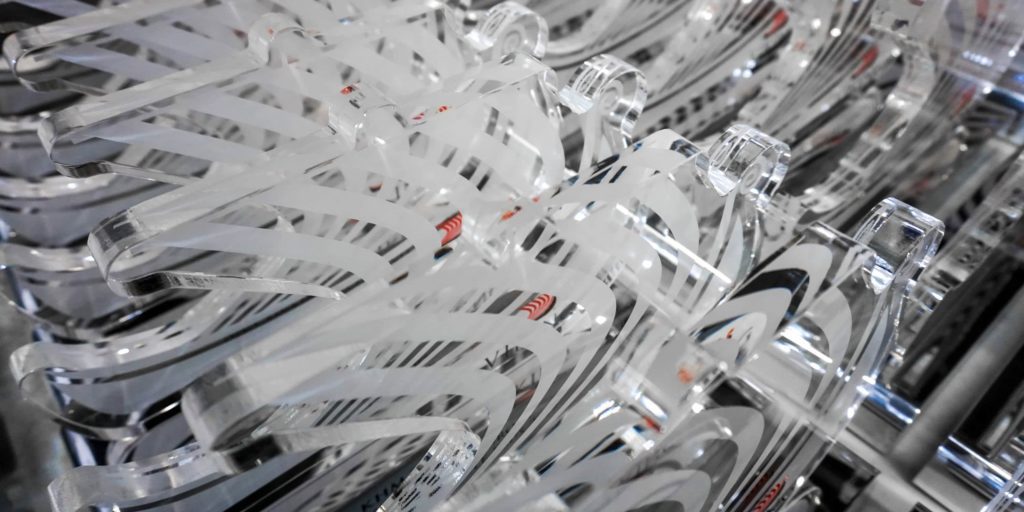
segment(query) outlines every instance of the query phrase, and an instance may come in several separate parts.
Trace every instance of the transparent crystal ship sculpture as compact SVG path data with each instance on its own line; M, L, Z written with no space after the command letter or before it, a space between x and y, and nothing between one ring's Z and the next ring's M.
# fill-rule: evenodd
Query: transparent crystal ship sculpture
M431 488L437 484L442 489L434 492L440 500L458 481L444 474L464 471L473 460L465 451L469 447L484 455L482 449L500 440L497 430L492 427L484 436L474 434L461 425L464 420L431 420L429 415L412 422L404 420L389 421L384 418L407 409L411 412L437 400L418 396L406 396L409 392L382 396L370 410L345 412L356 398L338 395L317 407L304 406L309 387L313 383L308 379L318 372L311 367L305 373L281 372L274 370L293 363L309 364L308 355L318 354L314 359L326 363L321 373L323 385L318 385L325 398L345 389L358 394L357 387L344 386L340 388L328 384L338 378L354 377L354 383L366 378L379 382L376 372L394 373L387 380L400 387L405 379L400 375L435 375L438 392L450 386L461 387L462 372L478 366L475 372L486 382L493 382L497 390L506 388L497 374L506 374L524 388L515 393L533 413L524 412L515 420L502 410L509 406L497 397L489 398L488 386L481 385L479 393L453 401L447 399L431 407L441 407L437 414L456 417L470 413L470 419L478 414L473 398L492 404L486 408L497 413L504 423L526 428L546 415L550 418L555 412L542 410L553 407L557 410L566 406L563 402L570 396L580 393L595 372L601 373L603 365L598 363L610 355L604 350L595 350L604 344L628 345L625 333L617 335L611 333L616 310L624 307L636 320L625 324L635 323L643 315L657 314L656 310L642 304L616 306L613 293L602 280L613 279L617 282L630 282L630 274L639 273L648 279L655 278L655 284L661 280L652 263L658 257L648 241L641 237L625 249L603 244L593 246L593 240L579 240L579 235L574 235L575 243L568 243L559 236L558 226L567 222L576 230L587 224L615 226L623 220L604 225L606 215L617 213L622 206L572 206L571 211L591 212L588 216L573 215L560 222L555 222L557 215L540 218L541 224L523 222L535 215L538 204L529 200L518 210L492 210L493 215L511 223L518 222L530 229L519 230L525 255L517 251L503 256L500 266L483 265L472 255L478 250L469 245L468 249L459 243L489 238L474 235L472 231L478 224L463 223L461 236L453 244L454 251L434 274L419 278L411 276L402 278L379 298L359 304L331 303L324 309L292 325L288 331L263 340L229 360L239 362L252 361L254 366L244 363L248 369L226 370L238 363L231 362L200 380L186 395L186 416L202 443L218 450L210 456L220 461L226 456L236 471L269 462L263 459L280 449L288 452L309 450L318 443L358 442L357 438L342 435L353 427L359 429L370 426L357 420L377 417L381 427L395 426L406 434L442 432L433 442L425 445L423 436L414 437L397 444L379 442L367 448L357 450L360 469L365 477L355 477L351 471L344 480L336 480L341 472L354 467L347 450L338 451L336 457L342 460L322 461L310 469L324 474L321 480L333 478L336 484L319 495L324 507L354 499L364 490L359 484L384 468L403 464L409 455L430 445L430 458L441 457L448 465L459 461L444 457L454 457L454 450L460 451L466 459L453 468L434 468L441 483L432 478L426 480ZM764 187L773 188L778 178L770 146L752 145L746 136L733 136L724 138L723 148L742 154L748 148L741 162L749 158L759 164L751 167L750 183L735 183L731 190L717 190L708 183L693 180L701 177L698 154L684 145L674 143L676 139L643 141L633 155L623 155L620 161L637 160L636 169L618 169L621 178L605 185L596 179L565 188L549 200L556 205L580 196L580 189L624 189L639 178L651 175L651 171L645 170L644 159L659 157L655 161L676 162L680 167L672 174L682 194L701 193L708 197L695 203L708 206L709 220L719 218L721 223L738 214L706 205L707 200L718 196L723 206L738 199L737 193L751 191L756 199ZM391 325L398 330L388 329L387 337L369 345L378 345L368 353L358 347L365 345L361 341L354 345L340 340L338 336L356 336L352 340L368 339L363 335L378 331L380 325ZM250 436L248 427L240 429L254 420L253 413L269 432L285 429L268 437L260 436L244 442L245 447L235 446L237 442ZM723 293L721 285L712 285L702 279L685 288L714 296ZM274 375L297 377L267 382L264 391L250 387L248 375L262 380L268 373ZM653 299L662 304L678 303L677 294L667 295L655 289L648 292ZM460 344L462 348L437 352L444 344L428 341L433 335L451 337L451 349ZM278 405L249 412L243 403L255 404L270 398ZM409 383L424 392L433 387L430 379L414 377ZM69 492L67 498L73 501L83 498L73 495L84 491L68 484L71 488L58 486L58 492ZM630 248L636 246L650 252L649 260L637 261ZM580 356L591 360L591 370L581 373L574 372L571 368L582 368L577 361ZM180 494L183 489L164 488L145 500L154 500L167 494ZM548 320L562 326L562 334L545 335ZM741 256L752 257L757 251L744 250L743 243L728 251ZM568 376L576 384L558 383L557 374L562 372L578 373ZM756 222L756 213L753 219L735 224L737 234L741 234L751 221ZM277 445L268 452L261 448L252 449L251 443ZM467 336L483 336L480 341L467 344L459 341ZM598 278L583 278L588 267L599 271ZM402 353L411 355L426 349L416 363L407 359ZM502 322L504 329L479 329L492 322ZM548 342L522 342L537 336L552 337ZM352 350L373 356L369 359L357 355L355 360L346 354ZM729 183L730 174L722 174L716 178L721 186ZM543 396L565 396L544 406ZM371 315L372 321L364 313L381 308L385 316ZM667 317L661 317L662 331L672 329ZM554 347L564 344L569 348L568 358ZM502 453L498 446L490 446L491 459ZM372 428L366 441L380 438L376 428ZM398 366L386 362L396 357L407 360ZM293 403L288 396L302 396L303 403ZM714 176L724 170L711 168L704 171ZM423 358L436 351L438 359L431 361ZM697 307L706 309L705 302L690 300ZM701 260L693 261L692 257L685 268L695 267ZM713 238L705 242L713 248L719 244ZM402 501L403 490L393 496L393 500ZM493 244L486 244L485 252L493 254ZM418 506L427 506L431 501L417 500ZM637 234L642 235L650 228L642 226ZM658 189L639 186L639 192ZM335 368L343 359L353 362ZM597 173L611 179L609 171ZM589 333L595 327L604 334ZM519 359L526 358L522 362L514 364L511 359ZM305 335L295 336L307 329L312 329ZM639 228L625 229L625 235ZM409 424L414 430L407 430L402 424ZM501 227L502 232L508 233L511 228ZM676 269L680 278L687 274ZM631 265L623 267L622 258ZM767 150L766 161L760 156ZM609 165L609 170L617 167L614 163ZM397 310L389 304L400 304ZM748 213L737 218L750 218ZM664 220L674 225L669 216ZM481 290L494 290L482 295ZM458 334L463 329L470 329L464 334ZM484 377L493 372L496 377ZM133 503L125 501L120 507ZM627 222L624 227L629 228L632 223ZM456 308L448 313L442 313L451 308ZM350 328L342 327L351 322Z
M34 344L19 351L14 364L26 392L45 407L54 388L71 402L52 411L62 422L113 442L108 466L75 469L50 488L56 509L220 510L238 504L271 510L334 509L343 504L391 510L446 508L628 509L658 501L757 510L802 497L804 480L856 407L890 344L907 284L933 253L942 229L934 220L892 200L883 202L852 238L817 223L797 222L771 200L790 161L787 146L746 126L732 126L711 146L663 130L632 143L647 94L645 79L630 65L605 55L554 67L572 80L560 90L555 71L534 59L548 52L548 63L671 37L669 20L685 14L695 30L709 1L645 5L607 2L578 37L547 45L545 22L521 7L503 3L487 13L447 11L432 2L243 2L224 27L211 31L209 21L235 4L135 0L57 22L58 31L36 30L4 46L20 79L36 89L65 88L97 96L46 119L42 132L48 153L68 175L108 179L110 172L162 182L162 193L102 223L89 238L97 268L118 293L139 299L181 292L192 298L176 317L154 328L84 344ZM664 67L684 75L716 71L722 47L739 40L749 52L789 37L788 12L767 1L730 10L712 44ZM559 136L567 119L579 123L583 144L568 151ZM186 50L170 47L162 32L197 42ZM39 79L31 70L44 63L60 77Z
M657 194L659 181L652 182L643 195L651 195L648 201L666 216L656 221L655 227L663 222L670 226L675 226L680 222L667 215L674 205L688 203L701 206L710 216L708 220L721 219L704 229L710 229L704 243L707 247L700 252L708 258L713 256L726 262L720 272L699 271L711 267L682 248L658 248L671 256L674 266L688 261L685 268L693 268L684 273L677 270L676 284L671 284L667 289L670 293L662 292L652 285L650 294L666 305L676 302L681 287L694 287L698 290L704 290L712 297L724 293L730 283L729 279L722 281L719 275L724 273L746 272L750 265L749 259L759 252L743 248L748 244L757 242L758 235L756 206L767 204L769 195L777 185L785 166L785 154L783 149L756 137L746 130L739 130L729 134L710 155L704 155L684 140L666 135L636 144L631 153L607 160L598 170L572 176L567 184L548 199L538 198L537 204L526 195L520 204L508 200L515 197L509 195L511 188L501 186L499 179L503 177L499 172L492 173L487 188L480 191L468 190L464 187L452 188L456 192L448 192L451 201L463 204L456 218L449 213L437 216L439 222L437 229L445 233L441 241L445 241L452 233L461 233L460 239L477 242L478 250L491 260L502 261L508 257L508 251L495 243L488 227L498 225L497 230L502 233L520 224L530 227L527 221L536 216L530 212L549 202L556 204L569 201L576 205L579 201L591 202L583 191L605 189L612 192L619 188L629 191L625 178L618 188L612 185L600 186L603 180L616 181L620 175L624 175L626 162L636 161L637 169L628 174L633 180L650 175L650 169L658 163L667 167L666 172L673 169L681 194L698 194L691 199L680 201L667 201L670 197L660 198L661 194ZM501 201L493 201L489 209L490 214L489 222L473 222L478 219L489 220L479 212L484 205L473 205L473 196L496 189ZM549 294L547 300L540 295L521 308L527 311L550 308L550 302L559 301L556 294ZM727 222L736 239L723 247L724 240L714 235L716 231L710 226L719 226L723 222ZM697 236L698 241L701 237L699 228L686 226L695 220L685 214L681 219L683 223L674 228L693 233L687 237ZM352 301L343 300L321 312L320 316L330 313L327 318L337 317L339 307L353 307ZM527 258L549 259L542 249L556 245L553 241L544 247L533 240L530 244L536 254ZM358 150L340 156L341 161L358 164L362 158ZM684 296L690 303L683 302L682 306L691 308L695 305L705 309L712 302L696 301L697 295L691 298ZM652 276L652 269L645 269L645 265L631 257L634 266ZM397 286L404 282L413 282L414 277L404 276L397 271L393 274L400 279ZM275 193L284 193L294 184L285 180ZM457 256L464 259L470 256L460 252L453 255L440 255L448 262ZM450 110L452 115L460 115L465 111L474 112L469 107L461 107ZM385 190L383 186L375 187L372 181L365 183L371 193ZM273 346L269 340L253 346L253 350ZM259 172L246 174L247 184L258 178ZM647 266L652 268L657 254L653 252L647 260ZM212 191L211 198L223 200L216 188L207 188ZM619 211L610 207L605 207L602 216ZM438 117L422 125L418 125L422 131L430 123L438 123ZM753 196L740 202L741 192L744 197L749 189ZM238 185L241 181L239 177L232 176L227 179ZM401 170L402 166L390 165L381 169ZM427 261L432 261L436 255L427 250ZM296 175L296 183L303 182L309 178ZM270 178L281 181L280 174L271 174ZM652 244L660 240L656 237L645 243ZM386 464L389 458L382 456L381 464ZM738 183L740 175L746 178L743 184ZM578 206L574 211L582 211L585 215L589 209L579 210ZM292 291L306 292L302 289L293 287ZM169 203L170 208L179 208L177 204ZM686 283L691 278L699 278L693 283ZM424 303L424 308L432 305L433 301ZM444 262L444 269L450 268L450 263ZM436 178L442 178L445 174L438 172ZM392 158L400 157L402 152L397 152ZM601 323L608 323L608 317L604 317ZM345 317L360 317L354 313ZM265 288L264 291L274 291L274 288ZM458 274L453 269L448 275ZM319 316L309 315L314 321ZM211 208L211 204L206 204L203 208ZM516 64L515 59L506 64ZM514 261L524 261L522 256ZM239 457L247 452L239 451ZM194 204L203 204L201 199ZM750 170L740 172L748 166ZM510 238L502 237L498 240L505 240ZM363 179L355 182L363 184ZM742 208L732 213L734 208ZM430 282L438 282L438 277ZM196 198L192 195L183 197ZM575 219L578 215L574 215L570 218ZM533 228L526 233L533 233ZM721 252L728 246L728 251ZM575 252L583 253L582 249Z
M250 409L262 400L257 399L254 404L249 398L245 398L246 401L250 401L250 406L246 406L247 410L237 411L231 411L234 407L223 403L214 404L208 403L209 397L204 394L203 397L197 397L198 409L199 413L193 413L207 417L203 420L216 420L214 424L204 422L202 425L204 429L210 429L212 424L218 430L204 432L200 437L212 438L211 442L215 445L219 443L225 444L231 450L226 450L230 457L231 464L246 467L254 462L249 458L254 456L254 452L247 450L238 450L238 446L232 446L230 435L247 435L233 431L238 429L229 426L240 420L229 421L226 424L220 423L225 421L224 413L227 413L226 419L231 420L233 415L238 415ZM316 446L323 446L326 444L317 444L324 442L336 442L336 439L331 439L331 434L339 431L344 432L344 428L333 429L330 427L326 427L320 432L306 431L302 429L284 428L286 429L275 434L269 434L275 447L269 450L269 455L282 450L288 451L303 450L308 450ZM541 318L552 311L553 304L557 304L557 296L565 297L566 293L560 292L556 294L538 294L532 299L517 308L514 304L504 305L505 310L512 310L523 313L527 318L537 315L537 319ZM262 424L268 432L274 432L273 425L277 422L285 422L281 425L288 425L293 421L311 421L324 411L314 408L309 409L309 412L297 415L293 413L281 410L279 405L267 411L269 414L270 418L262 420ZM214 386L209 389L218 389L210 396L219 397L223 396L227 389L234 389L238 390L226 394L245 397L257 390L249 385L239 386L238 379L242 377L238 375L227 375L222 377L216 377L217 381L216 385L209 383L203 383L204 386ZM456 436L457 441L452 440L452 436L443 435L436 439L431 445L431 457L440 457L445 453L452 455L455 453L450 451L459 449L453 449L451 444L454 442L456 446L462 447L463 450L467 446L465 437ZM453 484L452 480L442 478L439 480L436 478L425 477L417 481L421 482L425 481L428 482L428 487L436 494L441 493L443 489L450 488ZM458 425L441 423L434 424L420 423L419 430L414 427L413 431L418 432L428 431L432 432L437 431L432 429L437 429L446 428L445 432L454 431L458 432L463 427L458 427ZM354 489L337 488L328 496L333 497L324 505L329 506L333 503L335 499L342 501L346 498L354 498L358 493L358 489ZM374 474L380 472L381 464L388 468L387 457L382 457L378 454L370 460L382 461L371 467L375 469L369 474ZM519 218L527 218L527 213L523 213L526 209L520 208L520 211L510 210L513 212L507 220ZM300 349L291 343L281 343L280 340L278 346L283 346L287 353L292 353ZM458 465L460 461L447 458L443 460L445 466L456 464L455 470L457 474L460 468L466 467ZM264 360L264 354L257 354L250 352L248 356L243 358L246 360L253 360L255 361ZM295 358L287 357L279 362L283 365L288 365L292 361L299 365L299 361L305 359L302 357ZM421 286L414 289L429 294L432 289L434 294L438 293L434 287L434 282L425 288ZM416 325L416 328L408 331L400 331L398 340L405 335L400 333L422 333L422 325ZM466 302L464 295L456 293L457 303L473 304L475 301ZM439 301L433 300L422 300L422 307L427 307L435 305ZM449 357L459 357L455 360L461 360L461 357L466 356L465 352L460 351L457 353L450 353ZM879 276L879 280L884 289L888 282L884 273ZM332 368L335 362L328 362L327 354L325 352L322 362ZM295 375L292 373L271 371L270 375L282 375L286 376ZM508 347L504 352L498 351L496 357L504 357L508 357ZM266 457L265 453L261 449L255 451L255 457ZM385 358L382 360L397 360L387 354L391 352L387 352L380 354ZM307 393L307 390L299 393L303 400L307 399L311 399ZM400 492L393 496L400 501L402 496L413 496ZM511 272L519 275L531 275L535 271L526 271L524 272ZM281 389L273 389L272 386L264 388L269 392L279 393ZM333 406L332 417L335 413L342 414L337 408L342 407L339 403L338 406ZM402 449L398 453L409 451L412 447L401 445ZM330 393L338 390L332 387L322 389L325 392ZM270 362L265 361L260 364L257 362L257 369L262 365L275 365ZM464 270L458 267L446 266L445 269L450 270ZM381 403L380 407L390 406L390 400L384 400L389 403ZM332 343L327 346L326 350L330 350L337 345ZM354 411L350 414L360 414L365 413L368 411ZM449 282L456 283L453 280L437 279L441 282ZM386 413L371 413L371 417L379 416ZM469 283L479 283L481 279L473 279ZM342 418L352 419L351 415L346 413ZM439 446L437 444L441 440L445 440L445 445ZM408 283L411 288L414 285L415 281L402 282ZM332 311L331 317L337 317L337 311ZM484 365L487 365L487 361L490 357L484 356ZM441 480L446 483L441 484L435 488L433 487ZM462 403L457 402L453 405L441 407L454 407ZM306 379L299 374L298 378L301 382ZM257 411L257 418L262 418L263 414ZM482 304L476 303L474 307L483 307ZM244 418L253 413L245 413L242 418ZM326 332L325 336L332 336L331 332ZM469 438L471 443L476 443L475 439ZM356 379L356 383L359 376L353 375L352 378ZM356 360L365 358L357 355ZM386 302L392 303L390 296ZM372 407L371 411L381 411ZM642 261L638 267L644 267ZM858 269L862 267L854 265L853 267ZM407 430L401 430L398 432L410 432ZM647 147L646 142L640 147ZM341 409L341 411L352 408L350 407ZM449 452L444 452L446 445ZM857 262L864 263L864 261L858 259ZM353 439L358 439L362 437L350 437ZM585 310L594 308L582 307ZM501 347L501 339L497 344ZM481 442L487 440L483 436ZM259 441L260 443L265 442L265 439ZM453 381L452 385L459 385ZM302 362L303 365L307 365L307 362ZM317 434L325 434L322 436L314 435ZM418 382L423 385L423 380ZM365 463L358 466L364 467ZM558 199L557 195L552 199ZM525 264L525 262L519 262L519 264ZM489 365L495 365L491 361ZM257 382L263 380L257 378ZM536 396L536 392L530 396ZM345 427L342 424L337 427ZM251 445L246 449L252 449ZM467 464L464 460L461 464ZM550 282L548 286L554 285ZM300 407L298 411L304 410ZM202 386L195 389L202 389ZM567 187L567 191L572 189ZM573 214L573 218L578 217ZM506 213L501 215L505 217ZM607 316L604 321L607 322ZM254 376L260 374L257 372ZM168 492L171 490L164 489ZM869 231L873 232L873 228ZM485 349L484 353L488 353ZM263 345L264 348L268 345ZM379 382L375 379L374 382ZM503 356L502 353L507 354ZM234 370L230 372L233 374ZM226 428L227 430L220 430Z

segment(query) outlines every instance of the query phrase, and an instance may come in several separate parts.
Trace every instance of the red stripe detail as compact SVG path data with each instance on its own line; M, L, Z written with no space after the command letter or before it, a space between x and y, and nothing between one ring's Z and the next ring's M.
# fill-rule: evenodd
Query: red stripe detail
M516 205L513 209L503 212L500 218L501 221L505 221L511 218L517 214L522 208Z
M528 315L528 319L532 320L536 320L544 316L555 304L555 297L549 294L540 294L523 306L518 309L521 311L525 311Z
M659 424L652 418L648 416L643 416L643 419L647 427L660 433L662 430Z
M877 46L872 45L861 57L861 62L853 74L854 78L858 76L868 69L877 59L879 51Z
M755 506L752 512L763 512L777 499L789 478L784 476L783 479L776 483Z
M442 246L447 244L461 235L462 217L461 212L458 212L455 214L436 226L436 229L444 232L441 242Z
M680 381L685 384L690 384L694 381L694 377L692 373L688 369L684 368L680 368L677 373L677 376Z
M779 9L775 14L772 19L771 25L768 30L764 35L764 37L768 37L774 34L782 28L787 22L789 17L785 10Z
M961 95L957 104L953 111L954 114L958 114L965 108L969 105L974 95L976 90L976 86L972 85Z
M533 397L535 392L535 388L530 388L523 391L516 396L515 402L518 403L528 400Z

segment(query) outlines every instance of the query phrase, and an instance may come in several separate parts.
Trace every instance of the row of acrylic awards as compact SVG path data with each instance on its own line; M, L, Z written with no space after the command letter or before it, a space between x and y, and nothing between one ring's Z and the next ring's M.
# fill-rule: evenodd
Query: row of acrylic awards
M805 499L808 479L886 365L901 355L938 304L1016 224L1024 168L1003 160L975 162L978 173L1006 185L976 208L939 252L944 223L888 195L926 200L943 178L935 170L951 140L966 148L961 129L1011 63L1024 30L1023 10L1010 1L796 0L541 1L492 5L414 0L19 0L0 4L7 66L0 87L4 294L39 325L44 339L19 348L10 362L24 395L66 427L95 441L101 464L73 468L49 487L54 510L224 511L229 510L546 511L595 510L776 511Z

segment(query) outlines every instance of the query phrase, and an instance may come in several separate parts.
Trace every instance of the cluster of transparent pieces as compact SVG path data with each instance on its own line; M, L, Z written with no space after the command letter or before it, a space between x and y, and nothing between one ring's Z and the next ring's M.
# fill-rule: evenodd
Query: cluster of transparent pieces
M0 106L0 136L17 150L0 154L2 220L8 228L0 255L16 285L11 299L54 336L16 350L11 365L25 395L70 429L107 443L104 465L75 468L50 486L55 510L226 510L239 506L268 510L631 510L674 502L684 510L765 510L808 498L807 480L887 364L894 368L945 295L964 280L1017 225L1022 192L1019 165L938 253L943 222L887 195L934 179L926 155L953 134L964 111L1007 69L1024 31L1009 2L952 0L943 9L885 0L798 2L749 0L454 2L419 0L136 0L95 2L16 0L20 26L2 42L9 70L0 87L31 89L33 99Z

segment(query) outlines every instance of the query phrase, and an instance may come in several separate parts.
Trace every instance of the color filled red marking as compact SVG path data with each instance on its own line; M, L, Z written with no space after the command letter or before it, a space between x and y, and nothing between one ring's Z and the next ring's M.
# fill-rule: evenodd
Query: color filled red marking
M861 56L861 62L853 74L854 78L858 76L868 69L877 59L879 51L877 46L872 46Z
M523 391L516 396L515 402L518 403L528 400L532 398L535 392L535 388L530 388Z
M643 419L647 427L660 433L662 430L659 424L653 419L647 416L643 416Z
M354 90L354 86L345 86L340 91L342 95L347 95L351 94Z
M694 376L689 370L684 368L680 368L677 373L678 379L685 384L691 384L694 380Z
M501 221L505 221L511 218L518 213L522 208L516 205L513 209L503 212L500 218Z
M768 37L774 34L779 30L787 23L788 19L788 14L783 10L778 10L775 14L772 19L771 25L768 30L764 35L764 37Z
M449 108L447 105L443 105L437 108L437 112L440 113L446 112Z
M965 108L969 105L974 95L976 90L976 86L972 85L970 88L962 93L956 106L953 110L953 114L958 114Z
M755 506L752 512L763 512L777 499L789 478L784 476L783 479L776 483Z
M436 229L444 232L441 242L442 246L447 244L461 235L462 217L461 212L457 212L443 222L437 225Z
M528 319L532 320L536 320L544 316L555 305L555 297L549 294L540 294L519 309L521 311L525 311L528 315Z

